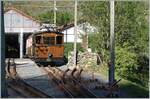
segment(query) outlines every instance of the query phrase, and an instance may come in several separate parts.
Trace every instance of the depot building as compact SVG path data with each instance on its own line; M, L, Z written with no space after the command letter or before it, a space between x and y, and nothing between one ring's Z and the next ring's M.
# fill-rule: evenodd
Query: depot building
M27 37L30 35L36 30L40 27L41 23L38 21L34 19L30 16L17 9L13 7L12 7L5 9L4 17L5 35L5 54L6 58L12 57L15 58L23 58L23 55L25 55L25 45Z

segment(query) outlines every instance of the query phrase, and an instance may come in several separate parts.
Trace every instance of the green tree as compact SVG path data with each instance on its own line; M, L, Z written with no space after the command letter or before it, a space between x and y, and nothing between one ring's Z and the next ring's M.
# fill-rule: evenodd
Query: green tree
M73 21L73 15L70 13L66 11L62 11L64 12L57 12L57 24L58 26L63 25L64 25Z
M148 58L146 54L148 54L148 40L149 42L148 35L148 3L146 2L115 2L115 31L116 61L116 71L120 76L132 80L130 79L138 80L141 82L145 83L146 82L141 79L138 78L143 78L148 79L148 66L147 62ZM89 46L95 51L103 53L104 58L108 59L109 47L109 38L110 40L109 33L110 22L109 17L109 2L97 2L99 1L93 2L89 1L87 2L80 2L79 8L80 14L79 18L84 20L88 22L92 25L96 27L98 30L98 32L94 34L90 34L89 37ZM141 72L141 67L144 72ZM107 62L107 59L103 61ZM146 85L148 85L148 80L147 83Z
M56 22L57 26L65 25L66 24L71 22L72 21L72 17L73 17L71 13L70 15L70 13L66 11L62 12L61 13L60 11L56 13ZM46 23L53 24L54 16L54 15L53 11L48 11L43 13L42 13L37 16L37 19L41 21L42 23Z
M116 46L127 47L132 51L137 53L141 52L142 53L148 51L148 17L148 5L147 7L146 3L140 2L117 2L116 4L115 11L116 15L115 16L115 26L116 42Z
M37 19L41 21L43 23L51 23L52 25L53 21L54 17L53 19L54 14L53 16L53 11L48 11L43 13L42 13L37 16Z
M98 31L96 33L92 34L89 35L89 47L90 47L94 50L92 51L101 52L102 56L106 59L103 60L107 60L108 58L108 54L107 52L109 48L109 29L110 31L109 23L110 25L109 20L109 2L103 2L105 1L100 2L98 1L90 2L92 1L88 1L84 2L79 2L79 12L78 16L79 14L79 19L82 20L87 21L85 22L91 23L89 24L96 27ZM107 57L104 57L105 56Z

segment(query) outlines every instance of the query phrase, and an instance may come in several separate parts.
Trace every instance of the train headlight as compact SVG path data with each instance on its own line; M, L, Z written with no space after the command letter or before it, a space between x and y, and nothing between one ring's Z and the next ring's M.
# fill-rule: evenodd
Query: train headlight
M52 61L52 56L53 56L50 52L48 55L47 61Z

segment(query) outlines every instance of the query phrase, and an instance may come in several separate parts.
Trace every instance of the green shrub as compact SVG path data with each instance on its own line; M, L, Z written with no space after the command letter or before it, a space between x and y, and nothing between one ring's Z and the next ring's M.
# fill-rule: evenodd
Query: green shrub
M134 70L137 70L138 66L137 61L137 57L135 53L132 53L128 51L128 50L124 48L116 47L116 64L115 62L116 66L116 69L115 67L117 74L117 75L121 76L125 78L127 78L131 76L133 76Z
M116 76L119 76L129 80L140 84L146 86L148 86L148 77L149 79L148 74L148 58L147 58L144 56L138 55L135 53L131 52L127 49L126 48L116 47L116 60L115 64Z
M89 34L88 35L88 45L90 49L91 47L92 51L93 52L102 54L101 55L101 57L103 62L107 62L109 59L109 51L108 47L106 43L104 43L105 41L101 38L101 34L100 33L96 33L92 34L93 33ZM105 44L102 44L103 43Z
M74 50L74 43L65 43L64 46L64 56L67 57L68 57L68 53L69 53ZM77 43L77 50L83 52L83 48L82 48L80 43Z
M138 66L139 64L138 71L138 78L142 81L142 85L147 86L148 88L149 74L149 60L148 56L144 55L145 54L141 54L139 55L138 56Z

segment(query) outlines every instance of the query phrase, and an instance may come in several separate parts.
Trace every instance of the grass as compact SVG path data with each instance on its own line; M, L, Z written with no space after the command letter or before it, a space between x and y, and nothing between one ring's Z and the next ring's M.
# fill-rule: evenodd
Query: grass
M120 76L115 76L116 79L122 79L118 84L119 85L119 89L121 93L121 97L128 98L148 98L149 96L149 88L147 87L143 87L143 86L132 81L126 80L119 77ZM97 73L104 75L104 79L105 77L107 80L108 76L108 67L107 69L106 64L103 65L105 66L90 66L86 68L87 70L92 72Z
M148 98L149 96L149 89L142 86L133 82L130 82L132 81L122 79L120 83L119 82L120 90L125 92L127 96L125 97L132 98Z

